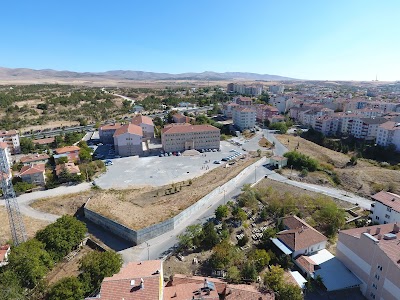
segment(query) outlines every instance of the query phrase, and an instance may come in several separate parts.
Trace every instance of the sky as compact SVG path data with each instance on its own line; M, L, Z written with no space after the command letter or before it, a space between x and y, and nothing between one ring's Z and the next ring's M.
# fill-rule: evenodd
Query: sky
M332 1L290 0L197 0L146 0L116 1L90 0L28 1L3 1L0 11L0 67L66 70L84 72L97 72L111 70L133 70L174 73L213 71L218 72L249 72L278 75L300 79L321 80L373 80L377 75L379 80L400 80L400 0L338 0Z

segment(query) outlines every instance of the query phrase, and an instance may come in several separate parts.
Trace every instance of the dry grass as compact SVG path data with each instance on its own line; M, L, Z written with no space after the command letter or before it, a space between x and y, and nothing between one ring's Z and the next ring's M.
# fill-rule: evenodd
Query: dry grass
M358 160L357 166L345 166L350 159L350 156L323 147L297 136L285 135L277 135L278 140L286 146L291 152L299 144L298 151L311 157L317 159L322 163L331 164L335 167L334 170L338 175L341 181L342 188L364 196L368 196L376 192L375 186L379 185L386 187L390 184L395 188L394 193L400 193L400 171L392 170L379 167L363 160ZM305 180L314 183L325 183L334 186L328 175L322 172L309 173Z
M172 186L170 185L159 188L144 188L128 190L111 190L103 191L91 199L88 205L89 208L101 214L133 229L140 229L163 221L176 215L222 184L233 178L246 167L256 161L256 158L248 158L244 160L240 160L234 165L227 168L222 166L192 180L192 185L188 185L188 181L176 184L178 191L182 184L181 191L166 196L164 192Z
M259 143L258 141L259 146L266 148L269 148L273 145L264 137L262 137L259 141Z
M0 206L0 244L4 244L7 241L11 240L11 233L10 231L8 218L6 209L4 206ZM36 233L38 231L48 225L49 223L45 221L38 220L24 216L23 218L28 238L29 238L33 237Z

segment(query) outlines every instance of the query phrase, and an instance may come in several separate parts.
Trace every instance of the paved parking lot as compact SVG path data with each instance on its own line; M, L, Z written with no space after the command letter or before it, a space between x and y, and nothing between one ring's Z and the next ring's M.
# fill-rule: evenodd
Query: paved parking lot
M223 165L214 164L214 160L219 160L231 154L232 149L245 153L242 149L227 142L221 142L221 152L208 152L195 156L188 157L186 156L176 156L160 157L156 156L142 157L134 157L118 158L112 159L113 165L107 167L107 172L95 180L96 184L105 189L112 188L126 188L130 186L160 186L193 178L201 175L217 167L221 167Z

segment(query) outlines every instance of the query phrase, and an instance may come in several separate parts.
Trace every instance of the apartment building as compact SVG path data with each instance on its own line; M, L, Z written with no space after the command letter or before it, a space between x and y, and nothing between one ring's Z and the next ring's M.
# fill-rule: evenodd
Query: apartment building
M256 119L256 112L254 109L245 107L235 107L237 108L233 109L232 114L233 124L242 131L243 130L249 129L253 129L255 127Z
M230 118L232 118L232 112L234 108L238 107L240 106L236 103L232 102L228 103L224 103L223 106L222 111L225 117Z
M19 154L21 150L20 145L19 135L17 131L16 130L12 130L8 131L0 131L0 142L6 142L11 154Z
M383 116L384 112L382 110L375 108L364 108L362 109L358 109L353 111L354 114L359 115L362 117L367 118L372 118L379 117Z
M178 113L177 113L172 116L174 123L190 123L191 118L182 114Z
M371 212L370 217L373 222L377 222L381 224L391 223L396 222L400 222L400 195L384 191L381 191L372 196L372 198L375 202L371 204Z
M400 239L399 227L397 223L391 223L361 228L357 228L340 231L337 246L336 255L350 271L354 273L361 281L360 289L362 293L367 299L398 300L400 293L400 247L399 243Z
M314 129L328 136L337 134L339 130L339 119L331 116L322 116L324 117L319 117L315 119L314 124Z
M79 161L79 157L80 147L76 146L66 146L64 147L55 149L54 152L56 153L53 156L56 160L62 157L67 157L69 163L70 162L75 162Z
M244 95L258 96L262 94L263 90L263 86L261 85L256 85L248 86L241 84L229 83L227 86L227 93L232 92Z
M24 156L20 158L20 162L25 166L25 165L29 165L34 164L32 165L39 164L46 164L48 161L50 157L46 154L44 153L42 154L35 154Z
M143 138L148 139L154 138L154 124L151 118L146 116L140 115L136 115L138 116L133 117L131 121L132 124L139 126L142 128L143 136Z
M251 98L247 97L237 97L233 99L235 103L239 105L239 106L243 106L250 107L253 105L253 100Z
M378 128L379 126L387 121L385 118L381 118L377 117L379 118L355 118L353 121L351 129L350 134L354 136L355 138L369 140L375 140L377 136Z
M21 178L23 182L25 182L37 185L44 186L46 182L45 177L45 164L43 163L38 163L40 164L24 165L20 171L19 176Z
M142 143L143 139L143 132L142 127L131 123L122 126L116 130L113 136L113 143L115 147L115 152L119 155L124 157L128 156L139 155L143 155L143 148Z
M181 124L179 125L169 125L165 127L162 131L161 137L163 148L165 152L175 152L188 150L193 149L199 150L204 149L220 149L220 130L214 126L208 125L201 125Z
M377 144L385 147L390 145L392 144L396 147L396 151L400 151L400 123L398 122L389 121L379 125L377 131L376 142Z
M279 111L279 113L286 113L294 104L294 100L295 100L293 96L289 96L285 95L286 96L279 96L271 97L269 101L270 104L276 107Z
M273 94L283 94L285 89L284 85L271 85L273 86L269 86L269 92Z
M277 108L272 106L266 105L260 105L256 106L256 120L260 122L263 122L268 119L275 115L279 115L279 112Z
M103 126L99 128L99 134L100 142L104 144L112 144L114 143L114 139L113 136L116 130L120 128L122 125L119 123L115 123L111 124L103 125Z

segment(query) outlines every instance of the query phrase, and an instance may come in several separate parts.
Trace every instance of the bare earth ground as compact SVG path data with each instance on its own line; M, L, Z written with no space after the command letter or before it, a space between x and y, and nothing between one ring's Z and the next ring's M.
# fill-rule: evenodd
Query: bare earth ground
M0 206L0 244L4 244L7 241L11 240L11 235L8 218L6 209L4 206ZM28 238L29 238L33 237L36 233L38 231L48 225L50 223L43 221L34 219L27 217L24 216L23 218L26 231L27 231Z
M140 229L165 220L176 215L225 182L233 178L246 167L255 162L258 158L249 158L244 160L240 160L234 165L227 168L222 166L211 171L199 177L192 179L192 186L188 181L176 184L177 190L182 186L180 191L166 196L164 193L170 189L174 192L175 188L170 185L157 188L149 187L133 189L116 190L112 189L108 190L91 190L86 192L50 198L46 198L35 201L31 206L35 209L42 211L59 215L68 214L73 215L90 197L89 208L105 216L113 219L133 229Z
M77 277L80 273L78 269L79 267L79 260L83 257L90 252L95 251L88 246L84 245L86 246L82 247L78 254L69 261L64 260L56 264L54 268L47 274L46 279L49 285L56 283L56 282L65 277L70 277L68 276Z
M346 167L346 163L350 160L350 156L323 147L297 136L285 135L276 135L277 139L287 147L291 152L299 144L298 151L318 160L323 163L329 163L335 166L335 171L341 180L341 188L345 189L364 196L368 196L375 193L373 185L379 184L386 186L391 183L395 189L394 193L400 193L400 171L387 169L376 166L366 161L359 159L356 166L350 166ZM321 182L334 186L328 175L322 172L309 173L309 175L303 180L313 183L321 184ZM283 172L288 175L291 170L287 170Z

